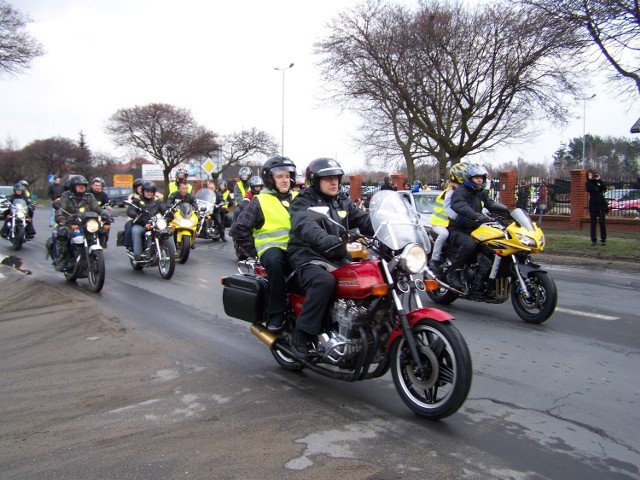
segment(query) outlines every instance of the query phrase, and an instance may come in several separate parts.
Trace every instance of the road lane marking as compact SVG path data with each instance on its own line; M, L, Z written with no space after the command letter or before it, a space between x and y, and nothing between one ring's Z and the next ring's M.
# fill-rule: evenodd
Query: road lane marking
M556 307L555 311L558 312L564 313L581 316L585 316L591 318L603 320L607 321L611 321L620 319L620 317L608 316L609 315L598 314L590 312L586 312L577 310L568 309L560 307Z

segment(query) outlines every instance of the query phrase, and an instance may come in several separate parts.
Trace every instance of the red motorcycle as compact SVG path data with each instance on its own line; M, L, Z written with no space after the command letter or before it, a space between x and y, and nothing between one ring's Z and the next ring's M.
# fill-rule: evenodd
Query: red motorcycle
M337 380L356 381L380 377L390 369L396 389L405 404L418 415L431 419L440 419L455 413L465 401L471 385L472 367L469 350L461 334L453 325L449 314L437 309L423 307L418 293L438 288L437 282L423 279L429 241L410 202L398 192L382 191L374 196L369 207L375 235L369 238L356 232L344 232L353 261L332 271L337 281L336 291L331 299L328 318L322 331L312 343L308 361L297 360L290 349L290 337L304 302L304 295L291 285L288 294L288 316L284 332L272 333L265 326L265 309L268 292L268 280L263 269L255 259L238 262L240 274L223 278L223 302L226 315L253 323L250 331L268 346L276 361L286 370L300 370L304 368ZM328 220L327 207L314 207L307 212L312 218Z

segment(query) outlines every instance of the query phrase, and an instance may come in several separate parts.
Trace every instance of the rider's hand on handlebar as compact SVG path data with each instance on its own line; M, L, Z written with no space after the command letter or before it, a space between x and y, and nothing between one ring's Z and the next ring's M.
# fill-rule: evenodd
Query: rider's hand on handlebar
M482 214L481 214L477 216L475 220L477 224L481 225L482 224L488 223L493 221L492 218L486 215Z

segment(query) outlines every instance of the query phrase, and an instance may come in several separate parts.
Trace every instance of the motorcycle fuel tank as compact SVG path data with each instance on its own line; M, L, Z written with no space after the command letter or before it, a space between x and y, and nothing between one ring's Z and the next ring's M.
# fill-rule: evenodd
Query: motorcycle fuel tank
M356 262L342 266L332 272L336 280L336 287L335 296L339 298L345 298L360 299L365 298L371 295L371 289L374 285L387 284L381 272L378 260L370 260L372 261Z

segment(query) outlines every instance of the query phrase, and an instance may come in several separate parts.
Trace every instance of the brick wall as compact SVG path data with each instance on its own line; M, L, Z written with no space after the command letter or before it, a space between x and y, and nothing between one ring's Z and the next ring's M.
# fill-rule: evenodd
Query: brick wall
M362 175L353 175L349 176L350 182L350 191L349 195L352 200L362 196Z
M515 196L517 185L517 171L501 171L500 173L499 196L500 202L507 206L511 210L515 208Z

